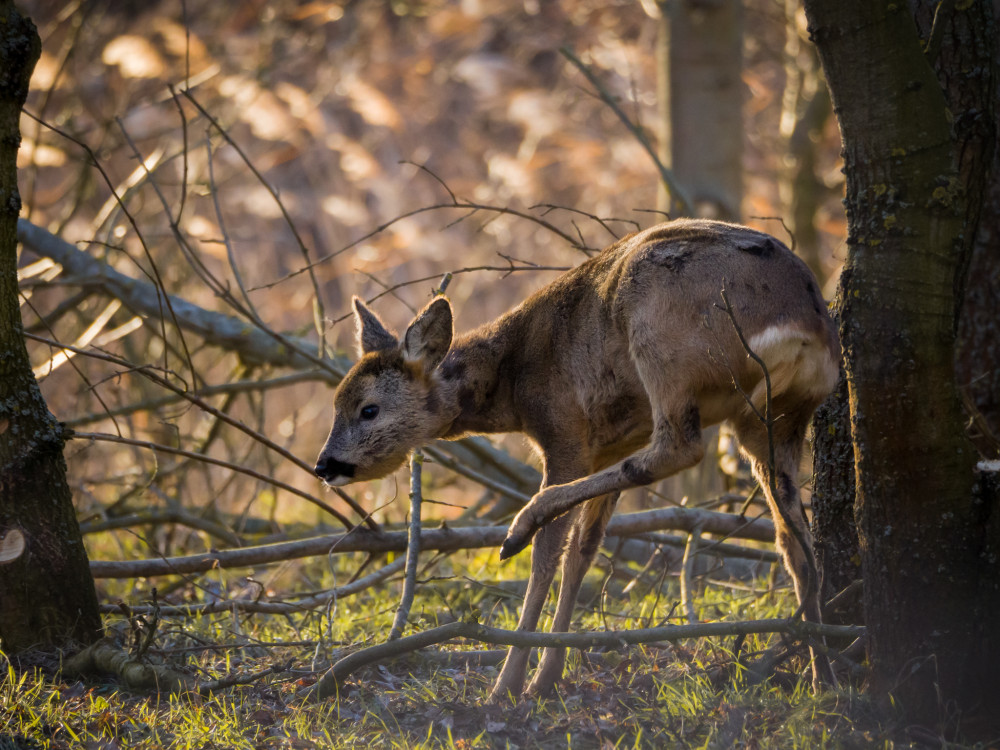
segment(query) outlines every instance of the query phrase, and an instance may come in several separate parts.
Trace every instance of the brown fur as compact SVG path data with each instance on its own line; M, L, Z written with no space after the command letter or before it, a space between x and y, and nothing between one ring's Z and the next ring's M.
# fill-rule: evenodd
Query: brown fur
M400 343L360 301L355 301L363 356L336 390L334 427L317 463L317 474L333 485L380 477L402 465L409 451L432 438L454 439L470 433L524 432L536 443L544 463L543 488L512 522L500 558L511 556L534 539L532 570L518 628L533 631L560 560L562 571L553 631L567 630L581 581L595 555L620 490L653 482L697 463L703 455L700 428L726 419L732 424L773 509L777 540L807 620L820 621L818 586L810 537L795 482L806 426L813 410L834 386L840 354L836 334L810 270L776 239L741 226L683 219L630 235L560 277L497 320L452 341L452 314L447 300L435 299L415 318ZM749 357L721 300L723 287L732 305L734 319L771 374L776 493L769 488L767 431L754 410L763 412L766 400L761 368ZM497 699L522 690L529 652L512 647L491 697ZM562 674L563 650L546 649L528 692L546 692ZM834 681L827 659L813 653L813 682ZM362 418L365 406L378 406L377 417Z

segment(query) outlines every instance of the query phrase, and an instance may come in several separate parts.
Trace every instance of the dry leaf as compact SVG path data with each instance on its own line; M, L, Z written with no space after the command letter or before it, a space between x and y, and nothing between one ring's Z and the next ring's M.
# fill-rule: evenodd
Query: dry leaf
M118 66L122 75L127 78L155 78L161 76L165 67L162 57L149 41L142 37L134 35L122 35L111 41L104 49L102 56L102 60L105 64Z

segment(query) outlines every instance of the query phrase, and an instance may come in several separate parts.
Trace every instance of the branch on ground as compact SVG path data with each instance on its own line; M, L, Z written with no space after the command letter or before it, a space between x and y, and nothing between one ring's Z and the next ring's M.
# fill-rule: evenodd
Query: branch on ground
M154 665L140 661L106 639L102 639L81 651L66 661L63 668L67 676L82 677L97 673L111 675L129 690L163 692L173 694L194 693L205 695L238 685L251 683L269 675L286 671L290 668L290 664L277 665L246 675L231 675L215 680L200 682L166 665Z
M245 567L312 556L346 552L398 552L406 549L407 532L377 532L356 528L349 532L289 542L227 550L218 550L190 556L129 561L91 561L91 570L94 578L127 578L198 573L217 568ZM773 543L774 529L771 520L762 518L747 520L735 515L692 508L673 507L614 516L608 526L608 537L633 535L661 529L692 531L697 524L701 524L703 532ZM423 529L421 539L424 550L446 551L500 546L507 532L507 526Z
M347 677L362 667L393 658L436 644L459 638L490 644L522 647L616 648L643 643L670 642L691 638L744 636L752 634L781 633L796 638L819 637L860 637L864 632L863 626L837 626L783 619L769 619L756 621L703 623L642 629L604 632L548 633L503 630L471 622L454 622L403 638L355 651L336 662L308 692L307 697L319 701L336 695Z

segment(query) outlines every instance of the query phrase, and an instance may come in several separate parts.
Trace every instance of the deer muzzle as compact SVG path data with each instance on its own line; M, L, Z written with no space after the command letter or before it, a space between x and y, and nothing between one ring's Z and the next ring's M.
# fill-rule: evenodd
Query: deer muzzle
M355 465L340 461L331 456L321 456L318 461L314 469L314 473L327 484L331 486L339 486L347 484L352 480L355 475L356 469Z

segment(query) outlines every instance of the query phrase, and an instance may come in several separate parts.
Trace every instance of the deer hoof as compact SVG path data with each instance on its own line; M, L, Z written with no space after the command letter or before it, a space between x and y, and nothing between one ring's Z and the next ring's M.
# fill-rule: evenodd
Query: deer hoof
M534 513L533 505L538 496L515 516L509 528L505 539L501 546L500 559L505 560L513 556L527 547L540 525L533 517Z
M508 535L501 545L499 556L501 560L509 559L527 547L531 539L531 534L524 536L512 535L508 531Z

